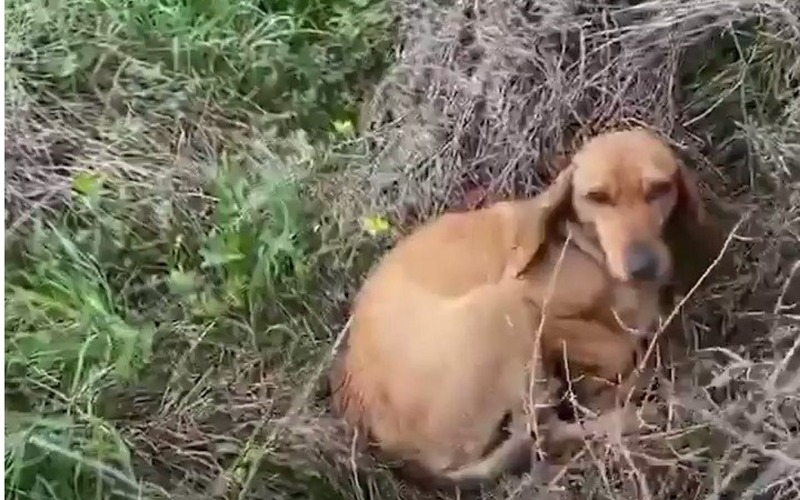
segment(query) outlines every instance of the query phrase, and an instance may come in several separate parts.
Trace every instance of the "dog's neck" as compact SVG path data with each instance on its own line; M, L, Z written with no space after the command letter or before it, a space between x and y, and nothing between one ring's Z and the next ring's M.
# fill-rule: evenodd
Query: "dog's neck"
M626 283L612 276L608 270L605 254L596 238L587 231L579 222L572 219L564 219L558 226L560 234L565 240L574 245L580 251L588 256L600 266L606 273L610 281L618 285L629 287L643 289L649 288L658 289L664 285L660 283L646 284L635 284Z
M570 219L565 219L559 226L561 236L570 241L580 250L594 260L594 261L605 269L606 265L606 261L604 253L602 249L593 237L590 236L578 222Z
M562 237L569 243L573 244L576 248L596 262L605 272L613 287L614 300L611 305L611 310L618 324L631 333L640 338L649 336L658 323L659 310L658 301L660 285L642 286L631 286L613 277L607 270L607 264L604 252L595 238L584 229L579 222L569 218L563 220L558 227ZM627 310L629 314L622 314L628 317L635 309L634 318L628 318L634 322L630 324L623 319L620 313Z

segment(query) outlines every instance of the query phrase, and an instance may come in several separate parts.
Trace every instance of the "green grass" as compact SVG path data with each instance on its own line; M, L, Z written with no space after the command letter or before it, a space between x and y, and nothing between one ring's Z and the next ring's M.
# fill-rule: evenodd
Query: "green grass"
M329 130L332 121L356 118L359 97L383 67L391 41L390 33L391 17L385 3L361 0L325 2L317 0L291 1L230 0L215 2L168 0L146 2L69 0L13 1L6 6L8 72L13 84L28 92L49 92L58 96L94 91L115 108L150 106L186 114L207 101L228 109L235 115L253 118L253 113L262 114L263 123L278 123L285 127L301 126L314 131Z
M206 398L208 392L246 383L259 371L298 381L341 319L337 302L326 295L342 293L343 250L371 244L354 225L331 224L332 208L316 201L326 173L346 165L337 152L349 150L347 129L357 120L359 103L388 60L392 20L386 2L229 0L220 2L64 0L7 3L7 114L34 135L9 133L23 160L15 178L22 222L6 233L6 491L9 499L121 498L175 493L189 473L164 455L158 464L133 452L150 435L137 431L145 423L170 418L203 419L216 403ZM255 472L277 467L267 459L254 463L248 458L269 448L251 428L239 436L218 466L230 468L231 488L257 488ZM43 174L54 210L35 211L37 159L44 157L65 169ZM293 486L295 475L285 472L268 487L281 494L323 488L313 480ZM50 150L52 141L70 145L64 156ZM213 432L231 431L222 424Z
M108 498L114 488L136 486L128 445L118 433L112 420L118 411L103 401L106 393L120 387L139 387L160 398L167 391L183 392L185 380L203 372L219 374L239 363L255 361L276 372L314 359L318 341L326 341L324 295L314 290L322 287L323 267L336 264L311 229L321 220L302 199L303 180L264 174L237 175L223 165L209 183L208 192L213 198L205 218L172 218L168 224L148 222L145 207L106 186L89 195L76 193L74 206L62 217L35 224L29 232L7 243L6 306L6 367L9 420L6 487L21 498ZM248 373L233 374L231 384ZM109 471L97 470L101 462Z

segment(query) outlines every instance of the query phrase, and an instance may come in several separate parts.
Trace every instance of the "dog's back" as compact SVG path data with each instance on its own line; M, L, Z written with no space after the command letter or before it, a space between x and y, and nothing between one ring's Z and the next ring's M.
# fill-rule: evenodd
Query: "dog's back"
M614 297L612 281L627 282L628 218L639 232L651 207L640 199L635 217L626 211L629 205L604 204L611 195L598 191L578 192L571 183L575 172L582 172L584 184L575 184L586 191L593 176L606 176L626 169L639 176L639 164L628 162L616 169L586 156L578 166L569 166L546 191L532 200L502 203L469 213L449 214L423 226L388 253L370 275L355 301L347 346L332 375L334 408L363 436L371 436L385 454L412 462L434 477L471 481L482 478L489 480L506 469L520 450L532 451L533 442L527 430L529 397L547 392L538 385L531 392L528 375L537 335L541 332L542 354L551 366L563 358L582 372L610 381L627 374L635 360L635 342L622 325L613 323L613 308L622 305L624 314L638 323L642 305L624 294ZM580 202L583 227L593 228L602 222L606 224L601 258L592 261L573 249L568 251L563 266L567 270L564 288L551 297L548 284L559 259L550 223L570 199L574 211ZM510 413L513 424L505 440L497 441L498 432L506 425ZM666 266L647 266L648 273L659 279ZM662 175L663 179L682 180L676 172ZM661 252L663 244L653 235L652 246ZM648 260L662 257L661 253L648 250ZM667 192L674 197L675 185L669 187Z
M334 409L363 435L370 433L385 453L414 461L432 477L472 462L489 452L511 404L521 405L535 317L521 299L521 280L503 282L504 254L511 245L504 216L509 208L504 204L469 213L448 214L428 224L398 244L372 272L355 301L347 346L331 375Z

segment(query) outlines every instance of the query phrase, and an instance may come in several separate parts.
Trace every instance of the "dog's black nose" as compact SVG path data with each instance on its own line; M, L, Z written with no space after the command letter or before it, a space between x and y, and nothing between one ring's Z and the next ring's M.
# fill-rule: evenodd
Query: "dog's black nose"
M649 245L637 242L630 245L626 251L625 260L626 269L629 276L635 280L644 281L651 281L656 279L658 274L658 259L656 254Z

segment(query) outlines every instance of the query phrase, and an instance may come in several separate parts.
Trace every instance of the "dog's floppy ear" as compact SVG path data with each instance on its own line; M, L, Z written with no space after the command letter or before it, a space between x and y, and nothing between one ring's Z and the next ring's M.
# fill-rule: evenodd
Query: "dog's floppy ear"
M511 217L511 251L505 271L505 277L516 277L523 272L539 250L547 236L546 231L552 217L569 199L571 193L572 177L575 167L571 164L561 172L550 186L538 195L527 202L513 205Z
M687 289L696 282L713 260L722 244L721 236L715 223L711 218L699 191L695 176L681 164L676 175L678 194L676 206L667 223L665 237L673 255L675 283L682 289Z
M707 220L707 214L706 209L698 188L696 177L683 165L679 165L676 177L678 196L676 210L674 215L680 218L685 218L682 222L700 226L704 225Z

